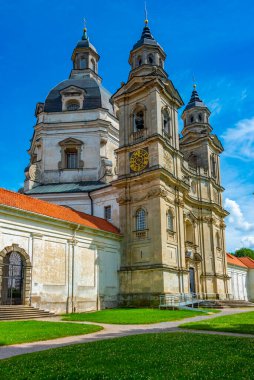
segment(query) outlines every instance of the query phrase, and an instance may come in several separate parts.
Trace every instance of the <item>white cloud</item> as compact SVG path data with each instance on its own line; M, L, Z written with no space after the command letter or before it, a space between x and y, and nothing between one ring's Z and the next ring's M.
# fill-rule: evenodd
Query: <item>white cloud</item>
M222 136L225 142L225 152L227 156L235 157L246 160L254 160L254 117L250 119L244 119L239 121L234 128L228 128Z
M228 198L226 198L225 203L225 208L230 212L230 216L228 218L229 223L234 225L233 226L238 230L243 231L247 231L254 230L254 224L247 221L246 221L238 203L235 201Z
M220 102L220 100L221 99L217 98L212 100L208 103L208 108L209 108L213 116L214 115L219 114L221 112L222 106Z
M241 96L240 100L243 101L246 97L247 99L247 89L244 89L243 91L242 89Z
M254 236L246 236L242 238L241 241L243 247L252 248L254 248Z

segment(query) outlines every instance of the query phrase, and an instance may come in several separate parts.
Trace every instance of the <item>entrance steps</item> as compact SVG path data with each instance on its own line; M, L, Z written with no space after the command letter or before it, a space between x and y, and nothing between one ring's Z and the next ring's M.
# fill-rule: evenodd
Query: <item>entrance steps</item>
M0 305L0 321L17 320L34 319L39 318L52 317L56 315L53 313L29 306L19 305Z

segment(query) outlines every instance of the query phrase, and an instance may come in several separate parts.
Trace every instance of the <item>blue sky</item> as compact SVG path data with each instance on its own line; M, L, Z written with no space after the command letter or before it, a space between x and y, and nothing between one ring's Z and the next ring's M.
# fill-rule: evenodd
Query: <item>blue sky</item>
M166 68L170 78L178 89L185 103L189 100L192 88L192 76L195 75L199 95L206 103L212 112L211 121L214 131L224 143L225 151L221 158L222 183L225 188L224 203L231 215L227 219L227 249L231 251L244 245L254 248L254 48L254 24L253 19L254 5L252 0L198 0L194 2L185 0L172 1L154 0L147 0L149 25L154 36L167 53ZM105 87L113 93L120 85L120 81L126 81L129 72L128 55L133 45L139 38L143 27L144 13L144 2L137 0L122 1L118 0L89 2L77 0L33 0L15 0L0 3L1 20L0 27L1 38L0 65L0 77L2 90L0 98L1 116L1 150L0 161L1 173L0 186L16 191L22 184L24 177L24 168L28 162L27 148L33 132L35 104L39 101L44 101L50 89L68 76L71 69L70 57L76 43L82 35L83 17L87 19L88 33L91 41L96 47L101 57L99 69Z

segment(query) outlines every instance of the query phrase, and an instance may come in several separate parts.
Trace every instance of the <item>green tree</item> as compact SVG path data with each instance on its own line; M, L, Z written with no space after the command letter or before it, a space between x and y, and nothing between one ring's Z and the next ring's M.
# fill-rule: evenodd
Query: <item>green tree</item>
M235 251L235 256L240 257L245 257L247 256L253 259L254 259L254 250L249 248L244 248L244 247Z

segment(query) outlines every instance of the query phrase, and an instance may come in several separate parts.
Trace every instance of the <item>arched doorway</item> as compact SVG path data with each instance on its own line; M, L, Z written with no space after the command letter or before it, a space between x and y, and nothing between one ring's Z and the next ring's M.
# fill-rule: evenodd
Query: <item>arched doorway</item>
M5 256L3 260L2 277L2 304L11 305L19 305L23 304L24 274L24 264L21 256L18 252L12 251L14 252L9 253Z
M16 244L11 245L0 252L0 304L5 305L28 305L30 300L31 278L31 265L29 257L25 250L21 248Z

